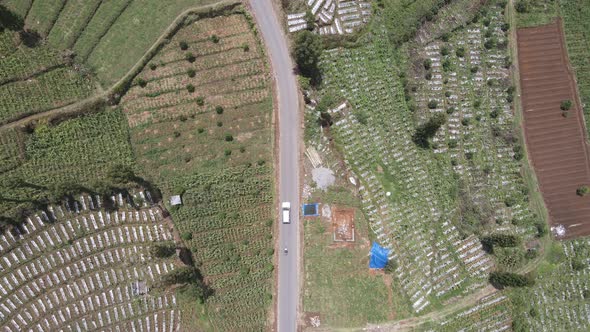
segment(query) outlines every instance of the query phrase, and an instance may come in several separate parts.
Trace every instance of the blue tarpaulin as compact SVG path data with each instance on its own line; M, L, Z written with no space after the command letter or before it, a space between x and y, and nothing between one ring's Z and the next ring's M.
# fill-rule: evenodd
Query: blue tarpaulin
M371 268L385 268L386 264L387 264L388 260L389 249L385 248L382 247L375 242L374 241L371 250L371 254L369 266Z

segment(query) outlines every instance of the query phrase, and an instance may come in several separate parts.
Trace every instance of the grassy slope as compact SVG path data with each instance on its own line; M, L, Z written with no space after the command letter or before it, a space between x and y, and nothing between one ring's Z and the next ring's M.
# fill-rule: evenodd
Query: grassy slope
M173 20L177 16L187 8L212 3L212 0L177 0L164 2L159 0L148 0L144 1L131 3L103 37L88 58L87 62L95 71L103 84L110 85L119 79L133 66Z
M395 319L401 319L409 315L409 306L404 296L391 285L391 276L371 272L367 269L369 257L366 255L370 247L370 234L367 222L358 207L360 203L357 198L350 194L349 189L345 187L330 188L328 192L316 194L312 200L335 206L355 207L355 243L344 247L334 247L332 228L328 222L319 218L305 218L304 223L304 240L305 252L304 261L306 291L303 292L303 312L320 313L322 326L339 327L357 327L369 322L377 322Z
M45 0L41 1L34 1L32 6L25 20L25 23L27 27L36 31L44 37L48 35L54 23L60 14L61 10L65 4L65 0Z
M47 39L49 44L57 48L62 49L71 48L79 36L83 31L95 12L101 4L99 0L78 0L74 1L68 1L62 11L51 31Z

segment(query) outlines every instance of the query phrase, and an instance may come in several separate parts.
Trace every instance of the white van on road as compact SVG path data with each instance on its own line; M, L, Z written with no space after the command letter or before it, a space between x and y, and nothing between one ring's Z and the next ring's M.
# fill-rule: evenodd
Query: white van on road
M290 223L290 210L291 206L290 202L283 202L282 205L282 221L285 225L286 224Z

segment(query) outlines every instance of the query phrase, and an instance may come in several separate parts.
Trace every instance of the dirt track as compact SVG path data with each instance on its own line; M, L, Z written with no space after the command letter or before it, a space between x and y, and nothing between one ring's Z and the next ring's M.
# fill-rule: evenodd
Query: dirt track
M590 168L584 123L574 78L567 56L562 29L560 20L555 23L543 26L518 30L518 51L526 143L540 186L549 214L551 226L564 225L566 232L561 238L571 238L590 235L590 197L581 197L576 194L576 189L582 185L590 185ZM570 99L573 103L568 117L564 117L560 108L561 101Z

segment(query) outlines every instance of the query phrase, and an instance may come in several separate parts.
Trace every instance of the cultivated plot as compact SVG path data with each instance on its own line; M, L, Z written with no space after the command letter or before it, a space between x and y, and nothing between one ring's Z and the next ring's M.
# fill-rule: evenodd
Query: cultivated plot
M522 101L526 140L555 234L559 238L571 238L590 234L590 197L583 197L577 194L577 189L584 185L590 185L590 168L583 117L573 75L570 69L564 44L560 21L551 24L533 28L518 29L519 66L521 71ZM571 102L571 107L567 106L567 101Z

